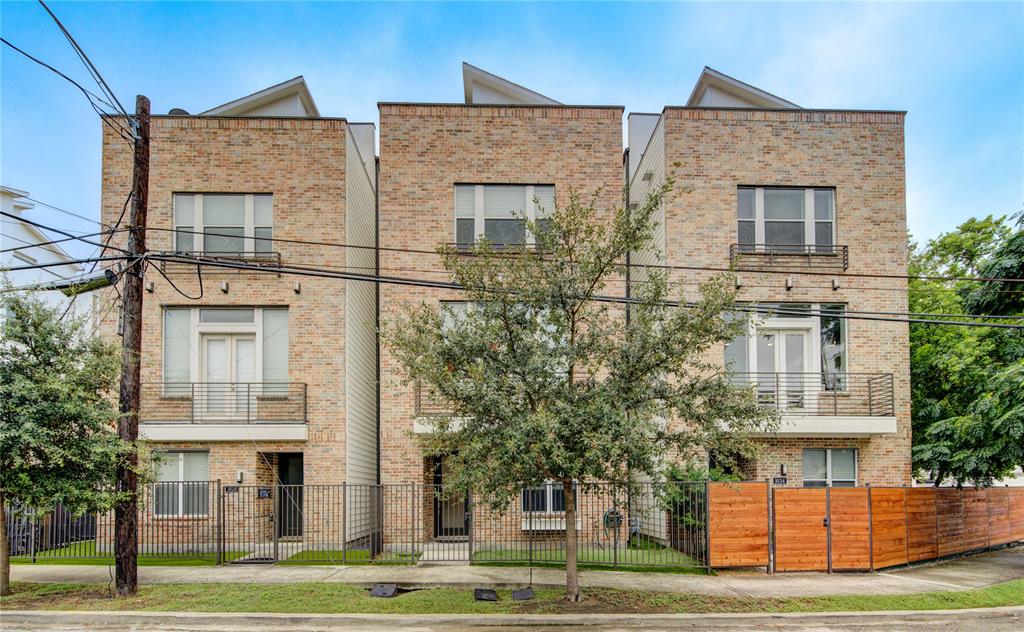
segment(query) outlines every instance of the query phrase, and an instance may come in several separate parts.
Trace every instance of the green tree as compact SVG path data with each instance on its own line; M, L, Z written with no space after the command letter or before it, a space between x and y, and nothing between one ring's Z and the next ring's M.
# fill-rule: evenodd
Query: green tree
M0 549L0 594L9 594L10 552L7 537L7 513L41 511L59 502L74 513L110 507L114 499L113 484L116 465L126 449L112 429L118 415L111 396L120 370L118 349L90 332L86 319L65 315L37 298L7 291L2 295L2 337L0 343L0 531L4 535Z
M622 302L608 299L610 292L622 293L627 253L653 248L654 213L673 188L670 181L633 210L618 209L610 221L599 220L595 196L585 200L576 192L543 224L529 222L527 229L536 236L536 248L497 249L483 242L468 253L442 248L445 269L464 291L466 310L423 304L410 306L389 318L384 337L409 377L452 406L450 414L432 418L433 431L422 440L428 455L444 455L451 465L450 481L455 489L473 489L481 503L500 513L512 505L522 489L553 481L564 490L567 600L579 601L574 484L584 488L602 480L628 491L639 473L656 476L669 459L682 460L708 450L750 454L749 432L774 428L775 414L757 406L752 391L734 387L707 352L744 331L743 319L727 318L735 299L734 281L726 274L704 284L695 303L675 307L668 301L675 288L663 269L632 270L634 283L628 320Z
M946 480L986 485L1011 473L1014 467L1024 465L1024 334L1020 330L956 327L915 324L911 325L911 372L915 467L931 472L937 485ZM953 232L944 234L922 247L912 245L911 274L918 275L1024 279L1024 215L1017 217L1015 229L1005 218L970 219ZM1024 281L927 280L914 279L910 284L910 306L912 312L960 314L1024 315Z

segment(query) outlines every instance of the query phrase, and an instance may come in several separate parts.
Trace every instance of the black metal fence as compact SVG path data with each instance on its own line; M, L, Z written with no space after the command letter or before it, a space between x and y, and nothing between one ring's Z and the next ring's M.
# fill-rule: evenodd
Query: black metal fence
M218 481L153 483L140 492L138 523L139 558L194 560L211 564L234 563L405 564L440 562L513 565L564 565L566 500L561 485L551 484L524 490L501 512L478 504L473 494L453 492L438 485L412 483L385 485L223 485ZM707 501L704 482L659 484L641 483L626 491L604 484L583 484L575 489L578 562L583 566L700 568L707 566ZM16 562L74 559L113 560L114 521L112 511L74 516L59 507L31 518L15 511L8 521L8 537Z

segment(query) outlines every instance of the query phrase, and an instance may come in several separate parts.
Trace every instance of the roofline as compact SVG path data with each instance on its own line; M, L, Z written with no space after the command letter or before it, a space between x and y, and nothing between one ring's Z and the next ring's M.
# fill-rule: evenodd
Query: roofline
M477 108L532 108L555 109L619 109L624 111L625 107L620 105L581 105L559 104L480 104L429 102L390 102L384 101L377 103L378 107L385 106L419 106L442 107Z
M28 197L30 192L12 188L5 185L0 185L0 190L18 198Z
M242 105L248 101L253 101L273 92L287 87L296 86L300 87L299 94L301 99L308 100L309 104L313 111L313 116L310 118L320 118L319 110L307 86L303 75L299 75L290 79L257 91L250 94L233 100L229 102L199 113L193 116L211 116L220 111L229 110Z
M854 113L877 114L899 114L906 115L908 110L900 110L862 109L838 108L765 108L753 107L693 106L667 105L662 109L663 113L669 110L721 111L756 112L777 112L797 114L802 113Z
M343 117L279 116L263 115L259 116L239 115L231 115L227 116L217 115L202 115L201 119L218 120L249 120L253 121L268 120L284 120L307 121L311 122L320 121L338 121L349 123L347 119ZM185 115L155 114L150 117L152 119L169 119L192 120L196 119L200 115ZM119 116L105 114L104 117L117 118Z
M636 115L641 116L659 116L662 114L659 112L629 112L626 116L632 116Z
M704 66L703 70L688 99L687 103L693 102L698 90L705 81L705 76L709 76L725 83L730 84L753 93L763 99L779 102L781 108L787 105L797 109L803 109L798 105L788 100L757 87L716 70L708 66Z
M524 92L531 96L550 101L547 105L561 105L561 102L544 95L519 84L489 72L485 70L463 61L462 65L464 84L464 98L468 102L471 95L468 83L465 81L468 70L471 73L478 73L495 82L506 84Z

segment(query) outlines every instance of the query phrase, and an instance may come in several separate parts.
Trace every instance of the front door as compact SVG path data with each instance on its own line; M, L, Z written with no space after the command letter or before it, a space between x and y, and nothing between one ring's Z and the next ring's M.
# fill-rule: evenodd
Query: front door
M303 485L304 481L302 453L280 453L278 457L278 475L280 484L279 488L277 514L277 534L279 538L301 538L303 531Z
M256 348L255 337L251 335L217 334L202 336L202 372L204 384L198 395L201 399L197 406L197 413L208 419L246 420L250 418L255 404L257 384Z
M809 331L797 329L759 329L757 333L757 354L758 392L759 400L765 404L776 406L783 410L801 409L807 406L808 389L814 384L808 373Z
M468 535L467 520L467 510L468 501L466 493L457 493L449 494L445 488L448 469L447 461L442 458L435 466L434 538L443 538L462 539Z

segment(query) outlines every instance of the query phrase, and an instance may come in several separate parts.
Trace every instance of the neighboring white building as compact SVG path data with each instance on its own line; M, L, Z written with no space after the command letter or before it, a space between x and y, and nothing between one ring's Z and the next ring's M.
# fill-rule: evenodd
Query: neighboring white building
M17 287L49 283L79 276L84 272L82 266L74 262L74 258L57 244L49 244L53 239L34 226L9 216L14 215L19 217L36 206L27 199L28 192L0 185L0 207L6 215L0 216L0 249L4 250L0 259L0 268L11 285ZM50 305L64 307L70 299L58 290L40 291L40 296ZM90 294L75 298L74 312L83 315L88 314L94 301ZM63 262L63 264L41 268L18 270L11 269L25 266Z

